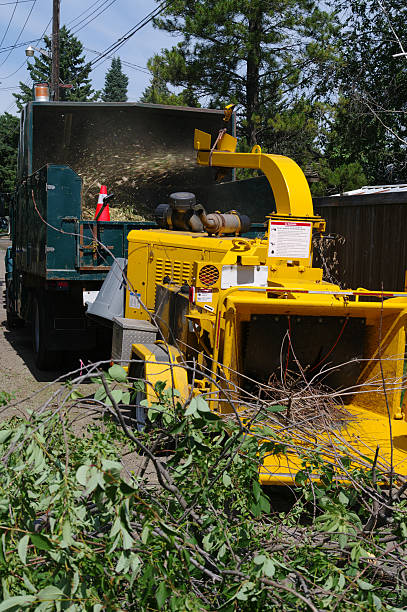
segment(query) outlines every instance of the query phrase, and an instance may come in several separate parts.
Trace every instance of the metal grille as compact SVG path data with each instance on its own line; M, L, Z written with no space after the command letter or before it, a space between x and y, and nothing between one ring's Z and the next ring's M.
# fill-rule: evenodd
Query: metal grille
M155 276L156 282L161 282L167 275L171 280L171 282L181 285L186 284L191 284L192 268L189 262L174 261L157 259L156 264Z
M213 265L204 265L201 269L199 273L199 281L204 285L210 286L215 284L219 279L219 270Z

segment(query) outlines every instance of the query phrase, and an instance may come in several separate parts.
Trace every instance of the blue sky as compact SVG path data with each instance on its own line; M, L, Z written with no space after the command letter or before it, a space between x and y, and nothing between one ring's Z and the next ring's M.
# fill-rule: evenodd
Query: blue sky
M52 0L19 0L17 4L3 4L13 0L0 0L0 41L4 38L0 46L0 113L6 112L17 113L12 92L17 91L19 81L30 83L26 67L25 46L15 48L10 54L5 49L16 44L37 39L41 36L52 16ZM66 24L74 33L78 29L77 36L86 49L102 52L158 6L154 0L61 0L61 25ZM172 46L177 41L167 33L154 29L150 22L121 47L118 53L121 59L144 68L149 57L163 48ZM137 101L149 81L149 75L144 71L123 65L124 72L129 76L128 101ZM95 67L91 75L95 89L103 88L106 70L110 67L111 58ZM86 59L91 60L97 56L89 51L85 51ZM102 15L97 13L106 8Z

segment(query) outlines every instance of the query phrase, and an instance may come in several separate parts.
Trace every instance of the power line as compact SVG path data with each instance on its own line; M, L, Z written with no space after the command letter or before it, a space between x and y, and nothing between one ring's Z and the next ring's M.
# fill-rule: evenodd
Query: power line
M75 26L74 25L73 33L76 34L81 30L84 28L97 18L104 12L113 4L118 1L116 0L111 0L110 3L101 10L96 14L89 19L86 23L81 22ZM104 2L99 6L98 10L105 4L110 0L104 0ZM86 18L82 21L86 21L87 18ZM80 27L77 26L82 26Z
M37 0L35 0L30 8L29 12L22 28L14 44L16 45L18 42L26 26L34 8L37 2ZM0 67L5 63L10 56L12 52L12 50L10 50L10 51L5 59L0 63Z
M0 48L0 54L3 53L5 53L11 50L25 46L35 42L35 39L34 39L32 40L31 40L12 45L10 45L6 47ZM35 0L31 0L33 1Z
M68 26L74 22L80 19L81 15L82 16L93 8L94 6L100 2L104 3L103 2L106 0L96 0L96 1L92 3L89 7L80 13L77 17L66 23L66 26Z
M150 71L145 67L135 64L123 59L124 58L120 58L122 64L126 66L141 72L148 74L150 74ZM89 48L88 48L84 48L84 50L89 52L100 56L103 53ZM116 56L108 55L107 54L106 59L112 59Z
M101 56L92 62L90 64L94 65L100 61L104 57L108 54L119 48L132 37L135 33L141 29L167 8L167 6L172 2L162 2L157 8L152 11L141 20L127 32L119 39L102 52Z
M8 32L16 11L17 6L19 2L19 0L17 0L14 6L13 11L7 26L6 30L0 43L0 48L3 43Z
M29 2L34 2L34 0L13 0L15 1L8 2L4 2L0 3L0 6L7 5L15 4L19 4Z
M102 59L107 57L107 55L112 53L117 50L127 42L133 35L144 27L156 17L169 6L172 2L172 0L162 2L157 8L152 11L141 20L127 32L119 39L114 43L104 50L99 57L94 60L90 62L91 66L96 66Z
M24 61L19 67L19 68L12 73L6 76L0 78L3 80L7 79L13 76L19 72L26 64L26 60L24 60ZM52 19L53 18L51 18L47 25L42 34L38 39L31 41L32 42L36 45L42 40L45 34L51 23ZM11 108L15 103L14 101L11 105ZM28 82L27 80L26 85Z

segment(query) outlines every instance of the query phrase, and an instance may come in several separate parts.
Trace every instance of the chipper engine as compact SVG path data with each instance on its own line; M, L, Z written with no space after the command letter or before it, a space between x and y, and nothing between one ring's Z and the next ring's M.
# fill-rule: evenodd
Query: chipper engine
M310 394L316 383L321 397L325 394L350 416L346 423L321 434L325 438L325 455L340 454L344 444L356 456L363 456L368 463L380 465L382 470L407 475L407 423L401 406L407 309L407 295L361 289L344 290L323 280L321 269L312 267L312 236L324 232L325 221L313 213L313 205L306 178L297 164L285 156L263 154L258 145L249 153L236 153L236 139L225 132L212 148L210 135L196 129L194 142L198 164L222 167L259 169L266 175L274 195L276 211L267 217L264 235L249 239L240 235L248 230L248 218L236 211L207 214L191 193L172 194L169 205L161 205L157 211L160 229L130 231L129 237L125 318L152 323L160 329L159 341L132 344L132 358L142 364L136 374L147 381L145 393L148 401L154 402L154 382L164 379L185 398L192 394L203 394L214 411L228 413L235 406L244 411L245 398L280 385L285 390L287 410L296 391L289 388L288 380L298 379ZM265 458L259 479L264 485L291 482L301 464L296 454L273 454ZM282 419L280 435L287 433Z

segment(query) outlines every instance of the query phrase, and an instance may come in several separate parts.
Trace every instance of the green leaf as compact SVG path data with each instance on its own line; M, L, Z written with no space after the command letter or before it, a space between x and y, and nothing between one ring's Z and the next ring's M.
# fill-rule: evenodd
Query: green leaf
M13 434L13 430L9 430L11 429L7 430L1 430L0 433L0 444L2 444L6 441L7 441L9 437Z
M22 606L25 607L37 599L34 595L24 595L22 596L14 596L2 601L0 604L0 612L3 612L7 610L16 610L21 609Z
M25 535L19 540L18 547L18 554L22 563L25 565L26 563L27 552L29 539L30 535Z
M160 395L164 390L166 386L166 382L164 381L157 381L154 386L154 389L156 393L156 395Z
M86 486L88 478L89 471L91 467L90 465L81 465L77 470L76 474L76 478L80 485Z
M63 542L66 547L67 547L71 546L74 542L74 540L72 536L72 532L71 527L69 520L65 520L63 525L62 534Z
M238 591L235 596L237 600L243 601L247 601L249 596L253 591L255 586L255 584L251 582L245 582Z
M346 506L349 502L349 498L341 491L339 494L338 499L340 503Z
M117 364L115 364L109 368L108 373L110 377L114 380L118 382L125 382L127 378L127 374L123 367Z
M121 573L124 569L126 566L128 560L125 554L122 552L121 556L120 556L115 568L115 570L117 573Z
M323 589L326 591L330 591L332 587L334 580L332 575L333 574L329 575L327 580L326 581L323 586Z
M193 401L194 397L185 411L185 416L189 416L197 414L197 410L196 405Z
M358 579L357 582L359 588L365 591L368 591L373 589L376 588L375 585L360 579Z
M104 401L107 395L105 390L103 386L102 386L98 388L94 395L94 399L97 401Z
M256 502L258 502L260 498L261 492L261 487L258 481L256 480L254 480L252 486L253 494Z
M127 392L123 392L122 399L122 403L126 405L129 404L130 404L131 399L131 395L129 391L125 391Z
M343 549L346 547L348 540L348 536L344 533L340 533L338 537L338 542L341 549Z
M195 400L196 402L196 406L198 411L202 413L210 412L210 409L208 404L201 394L192 399L191 401Z
M226 547L226 543L222 544L218 552L217 557L218 559L222 559L226 552L227 548Z
M121 521L119 516L118 515L112 525L112 527L110 533L110 538L112 538L120 532L121 528Z
M273 561L269 558L266 558L262 568L263 573L270 578L274 576L275 572L275 565Z
M53 601L61 599L67 597L60 589L53 585L48 585L42 589L37 593L36 598L40 601Z
M202 412L201 410L200 414L201 418L209 422L220 421L220 416L214 412L210 410L206 412Z
M78 571L75 571L75 572L72 579L71 588L71 596L75 594L79 586L80 580Z
M267 514L270 513L271 509L271 506L269 501L265 496L261 495L259 502L261 510L265 513Z
M149 525L145 525L142 531L141 537L143 544L146 544L148 540L150 532L150 529Z
M130 534L126 529L122 528L121 533L122 534L123 548L125 550L130 550L134 544L134 540Z
M253 560L256 565L261 565L265 562L267 558L264 554L260 554L260 555L255 556Z
M122 464L118 462L106 459L102 459L102 470L111 474L116 478L120 478L120 474L122 469Z
M110 391L110 394L116 404L120 403L122 399L123 395L123 391L120 389L115 389ZM109 397L106 397L106 398L105 402L107 406L111 406L112 402Z
M84 395L80 392L81 391L75 390L71 392L70 399L74 400L79 399L84 397Z
M163 606L171 591L167 588L166 583L162 581L158 587L155 596L157 601L158 609L162 609Z
M383 607L381 599L376 595L373 593L371 593L372 601L373 605L376 610L381 610Z
M181 433L184 429L186 425L186 421L184 419L183 421L172 429L169 433L172 435L177 435Z
M53 549L54 547L50 541L47 537L41 534L30 534L30 538L33 545L37 548L41 550L48 551Z
M101 473L96 467L92 466L89 472L89 478L86 485L86 494L90 494L93 491L99 486L104 489L103 475Z
M224 472L222 478L224 486L227 487L231 486L232 482L231 478L230 477L227 472Z
M300 486L304 484L308 480L308 476L307 472L303 470L299 470L295 476L295 484L298 486Z
M277 404L275 405L266 407L265 409L269 412L274 413L279 413L285 411L286 413L287 409L287 406Z
M205 551L209 551L213 548L213 544L211 534L209 533L204 536L202 541L203 545Z
M37 591L37 590L25 574L23 574L23 578L24 584L28 590L32 593L36 593Z

